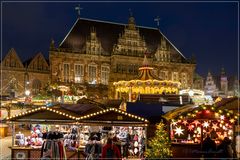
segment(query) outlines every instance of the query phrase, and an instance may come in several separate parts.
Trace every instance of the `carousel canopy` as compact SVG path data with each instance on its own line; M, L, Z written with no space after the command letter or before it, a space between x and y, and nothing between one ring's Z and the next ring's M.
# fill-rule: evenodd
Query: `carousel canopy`
M153 71L153 68L149 66L149 64L146 55L144 57L143 66L139 68L139 74L137 78L133 80L127 81L121 81L115 82L112 84L116 87L116 91L122 93L126 93L133 92L131 93L152 94L173 93L177 93L180 86L180 82L167 80L161 80L154 75L152 71Z

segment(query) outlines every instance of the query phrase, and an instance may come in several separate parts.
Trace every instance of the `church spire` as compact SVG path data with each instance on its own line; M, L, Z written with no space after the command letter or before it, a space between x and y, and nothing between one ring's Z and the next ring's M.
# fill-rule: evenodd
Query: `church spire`
M222 67L221 70L221 76L225 76L226 75L224 67Z
M50 50L54 50L55 48L55 43L53 38L52 37L50 44Z
M128 25L129 29L130 29L134 30L135 28L135 17L134 19L133 14L130 8L129 10L129 16Z

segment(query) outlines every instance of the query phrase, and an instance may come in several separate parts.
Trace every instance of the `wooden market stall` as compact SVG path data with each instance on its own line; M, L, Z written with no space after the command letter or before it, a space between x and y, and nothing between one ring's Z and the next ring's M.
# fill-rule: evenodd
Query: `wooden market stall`
M60 130L63 135L62 139L64 142L64 147L66 141L66 153L67 159L77 159L84 158L84 148L88 141L92 136L97 134L99 143L100 144L107 135L109 131L114 132L117 137L121 140L124 141L126 134L133 136L134 142L132 142L134 145L132 149L129 153L131 152L133 157L140 157L140 152L139 147L141 142L135 139L135 136L143 138L142 142L146 143L147 136L146 131L147 131L148 121L144 118L131 114L115 108L105 108L92 104L86 104L64 105L49 107L44 106L29 110L25 112L7 118L6 121L14 127L15 125L24 124L31 124L32 126L31 134L26 136L22 133L13 133L12 158L20 159L23 158L29 159L40 158L42 153L41 154L42 145L44 141L39 135L46 133L59 132ZM139 145L135 147L135 143ZM68 139L71 144L68 144ZM140 145L144 147L145 144Z
M222 103L221 105L217 103L213 105L199 105L201 106L193 105L187 105L171 111L162 116L167 119L169 123L169 134L171 141L172 139L173 155L174 157L179 158L187 157L198 158L202 157L203 153L202 148L202 143L207 134L210 134L211 138L216 142L217 146L225 136L235 141L235 137L234 132L239 117L239 113L234 111L227 107L222 105L227 103ZM229 103L235 100L235 98L228 100ZM215 157L218 157L220 155L217 153L215 153ZM233 105L233 108L237 108L237 105Z

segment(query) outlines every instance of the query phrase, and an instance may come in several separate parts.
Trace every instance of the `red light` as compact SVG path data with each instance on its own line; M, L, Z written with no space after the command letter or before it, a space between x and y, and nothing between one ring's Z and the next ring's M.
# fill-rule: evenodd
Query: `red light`
M207 114L211 112L208 110L205 111Z

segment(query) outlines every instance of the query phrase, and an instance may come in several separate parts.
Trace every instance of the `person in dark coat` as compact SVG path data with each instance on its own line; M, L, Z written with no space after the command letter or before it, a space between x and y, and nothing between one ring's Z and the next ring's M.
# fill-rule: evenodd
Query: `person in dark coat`
M113 140L110 138L108 138L107 143L103 148L102 151L102 160L107 159L111 159L111 160L115 159L116 160L120 160L121 158L121 154L117 146L113 144Z
M215 151L216 153L216 145L215 141L214 141L211 139L209 133L206 138L204 140L202 145L202 149L204 153L204 157L207 158L213 158L214 156Z
M227 137L224 138L224 139L220 144L217 149L220 153L222 155L219 157L223 158L227 158L232 159L233 157L232 141Z

